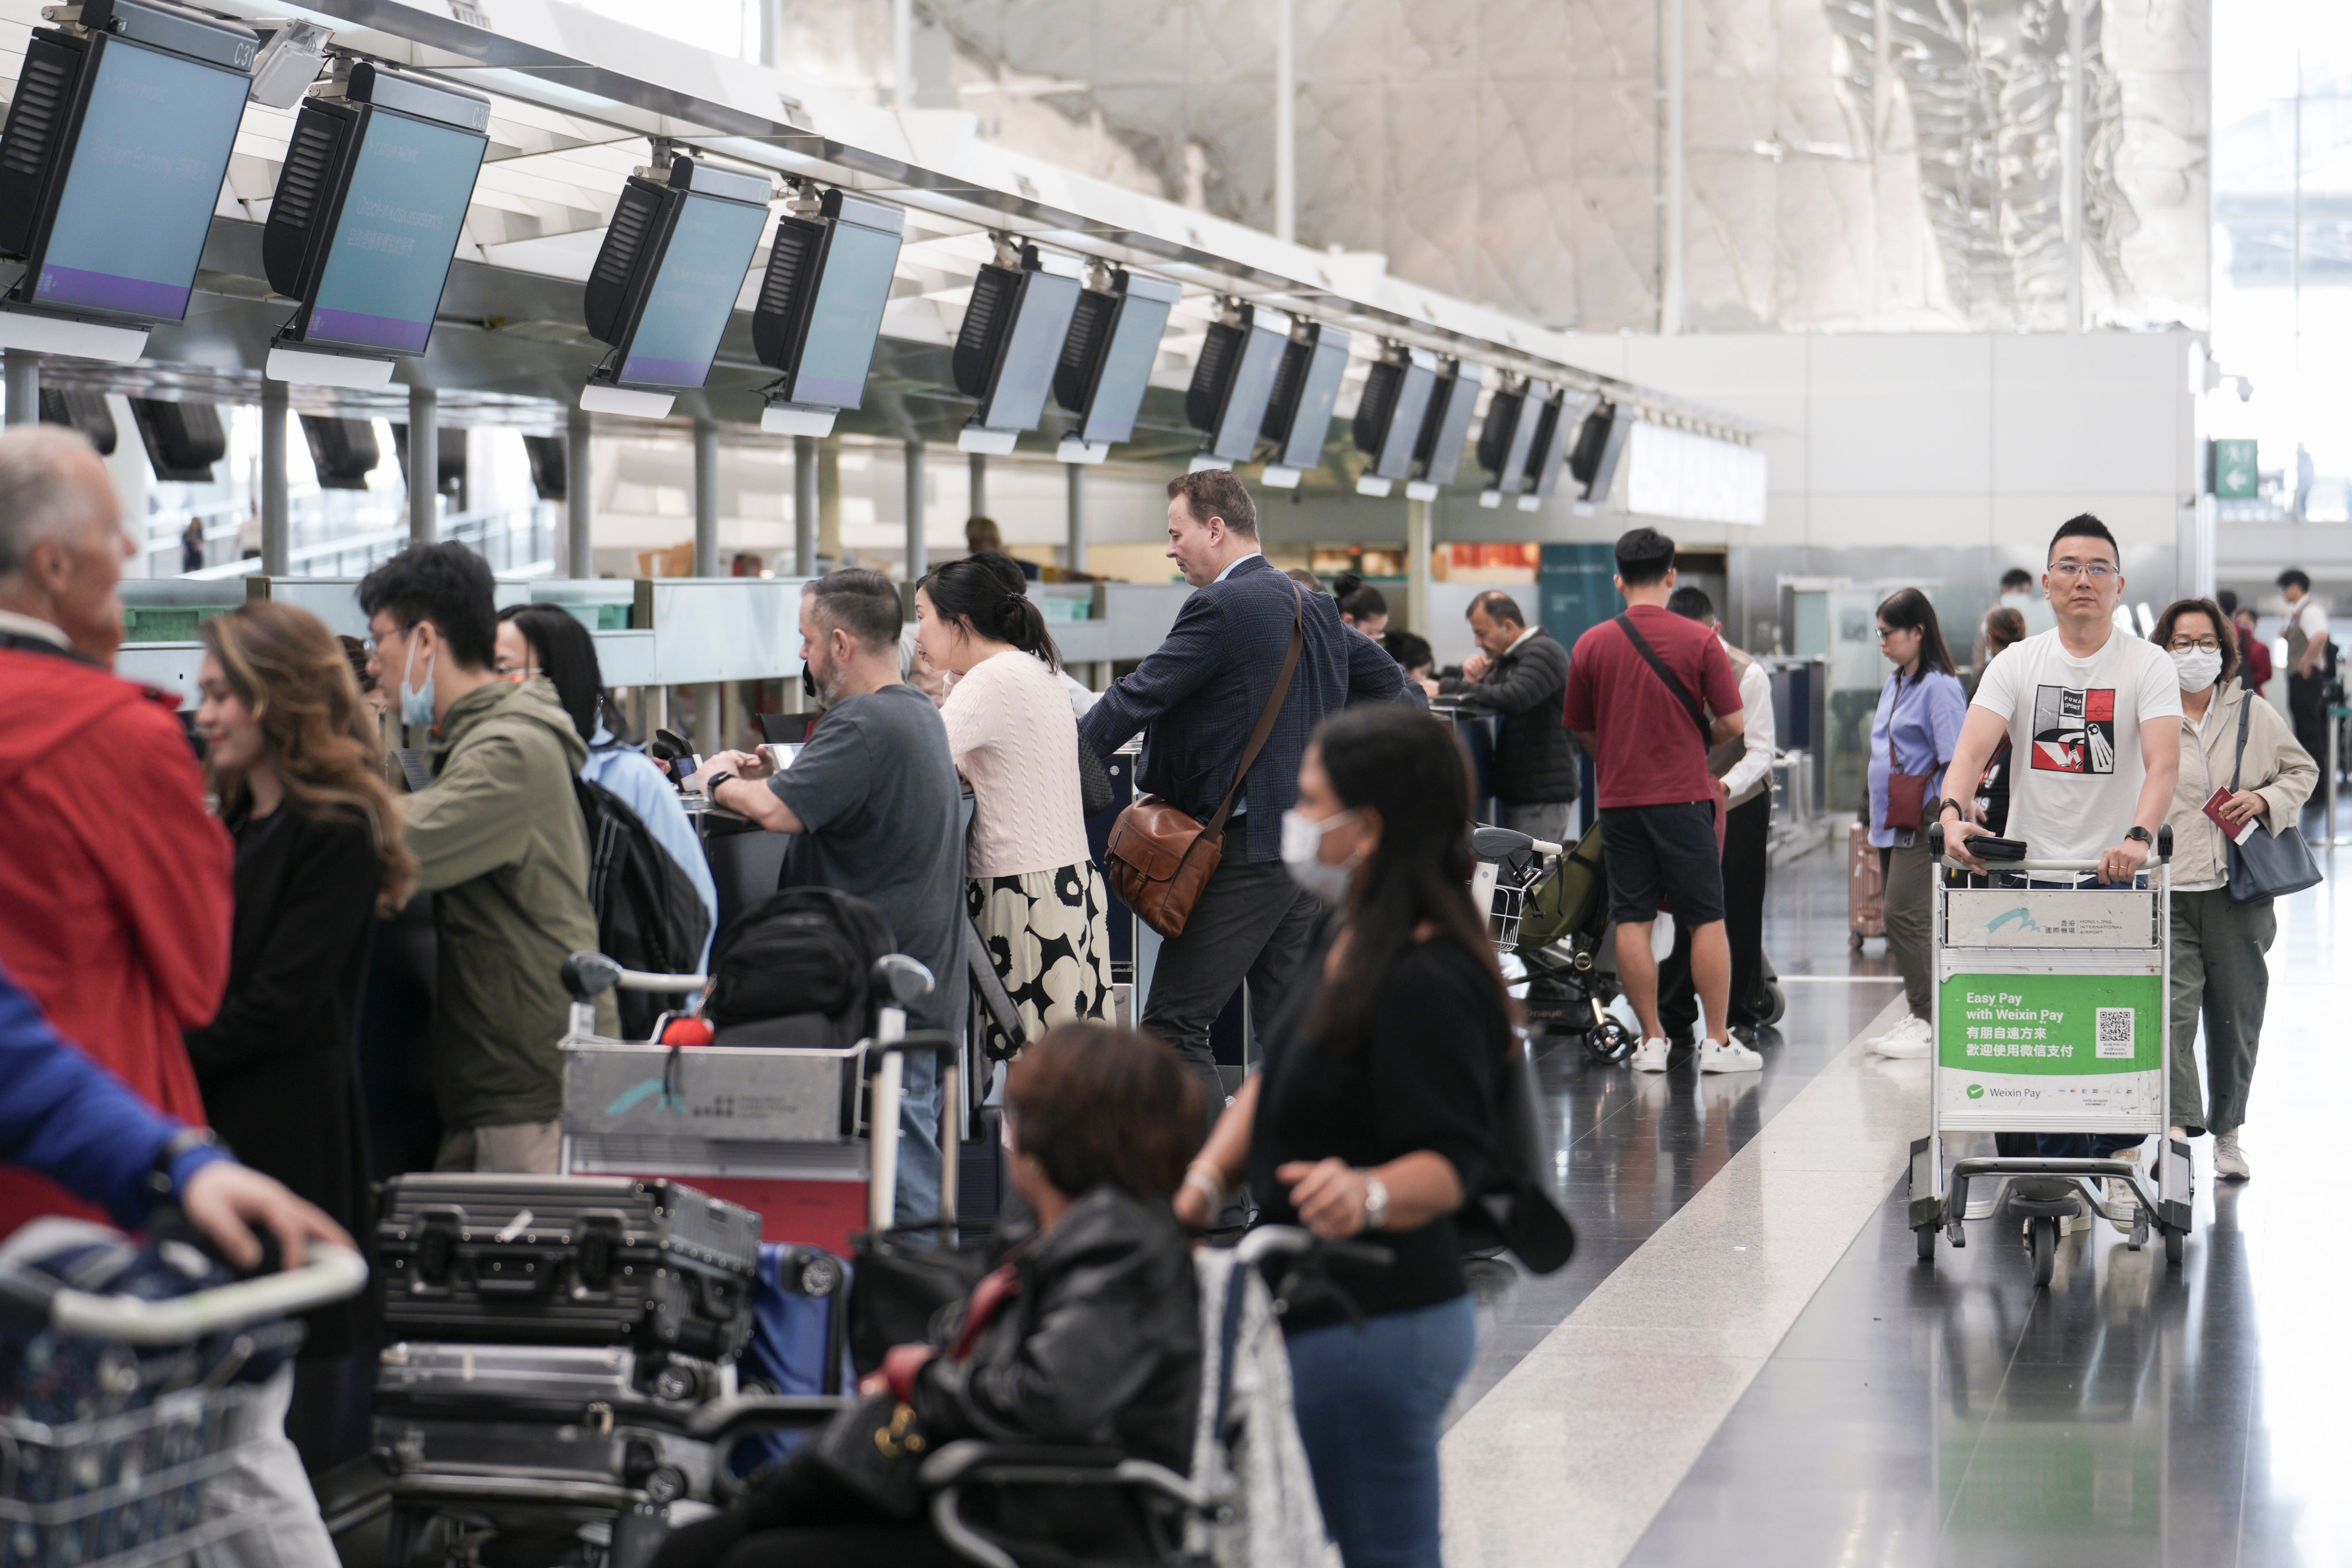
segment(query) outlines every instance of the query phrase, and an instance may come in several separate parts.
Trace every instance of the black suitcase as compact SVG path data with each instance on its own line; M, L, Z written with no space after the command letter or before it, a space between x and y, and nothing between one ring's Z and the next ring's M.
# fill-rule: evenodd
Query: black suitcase
M465 1342L610 1345L668 1348L716 1362L735 1356L751 1333L760 1225L757 1214L676 1183L651 1179L438 1173L401 1175L385 1184L374 1236L386 1331L396 1339Z

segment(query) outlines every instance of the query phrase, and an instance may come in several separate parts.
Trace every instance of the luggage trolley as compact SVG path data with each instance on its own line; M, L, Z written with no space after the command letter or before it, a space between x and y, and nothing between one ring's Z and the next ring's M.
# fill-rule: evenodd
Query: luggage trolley
M2187 1144L2166 1136L2155 1175L2123 1159L1998 1155L1964 1157L1946 1168L1943 1141L1953 1132L2165 1133L2168 1128L2169 826L2160 830L2156 856L2129 888L1950 886L1942 875L1935 879L1932 925L1935 958L1934 1056L1930 1135L1912 1144L1909 1215L1920 1260L1932 1260L1937 1230L1961 1247L1971 1181L2019 1177L2053 1178L2042 1192L2011 1200L2028 1219L2035 1283L2046 1286L2052 1275L2061 1221L2079 1194L2094 1214L2131 1226L2129 1245L2137 1251L2158 1231L2168 1262L2178 1263L2191 1223L2191 1170ZM1995 864L1994 872L2068 876L2096 871L2096 861L2028 859ZM2137 1199L2130 1206L2108 1205L2098 1192L2098 1178L2121 1178ZM1928 830L1939 868L1963 869L1946 858L1941 825Z

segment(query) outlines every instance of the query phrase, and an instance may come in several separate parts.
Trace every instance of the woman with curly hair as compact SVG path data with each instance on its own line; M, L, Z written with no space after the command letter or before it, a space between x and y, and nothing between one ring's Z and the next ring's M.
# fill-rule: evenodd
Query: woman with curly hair
M216 1017L184 1036L212 1128L242 1159L324 1210L352 1235L369 1234L371 1167L356 1045L357 1015L375 920L403 905L415 881L415 862L401 842L400 817L382 773L376 722L365 708L344 648L320 618L295 606L258 600L205 622L198 714L217 810L236 842L230 981ZM292 1433L314 1465L331 1447L339 1362L367 1347L364 1307L356 1301L314 1313L297 1373Z

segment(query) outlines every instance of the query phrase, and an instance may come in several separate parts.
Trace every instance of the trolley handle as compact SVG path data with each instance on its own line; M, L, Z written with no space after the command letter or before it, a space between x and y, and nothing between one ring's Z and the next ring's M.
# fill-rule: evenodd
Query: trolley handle
M698 993L709 984L709 976L698 973L665 973L630 970L603 953L583 951L567 955L560 968L560 977L575 1001L586 1001L609 989L682 995Z
M2076 872L2096 872L2102 863L2097 859L2023 858L2012 861L1987 862L1999 870L2042 870ZM2168 865L2172 857L2175 832L2169 823L2160 826L2156 836L2154 862ZM1929 827L1929 841L1932 856L1938 860L1949 859L1946 848L1945 824L1939 821Z
M149 1300L78 1290L21 1268L0 1271L0 1300L29 1317L44 1318L52 1328L74 1335L139 1345L171 1345L193 1342L224 1331L312 1310L356 1295L368 1279L368 1267L355 1249L315 1241L310 1247L311 1261L298 1268L247 1279L170 1300Z

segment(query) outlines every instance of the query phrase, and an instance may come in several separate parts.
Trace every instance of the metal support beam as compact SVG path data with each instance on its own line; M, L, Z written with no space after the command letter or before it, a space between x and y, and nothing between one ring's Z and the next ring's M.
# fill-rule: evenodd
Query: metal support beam
M818 463L816 440L810 437L794 437L793 446L794 511L795 539L795 574L804 578L815 575L819 522Z
M434 542L438 534L437 490L438 470L437 392L429 386L410 387L407 449L410 538L412 544Z
M593 418L586 411L575 408L568 412L566 424L565 483L567 575L577 581L594 577L593 560Z
M1084 572L1087 567L1087 464L1065 464L1066 505L1066 540L1064 565L1072 572Z
M905 562L905 580L910 583L919 580L928 571L926 513L928 485L924 445L919 438L908 441L904 447Z
M969 455L968 472L968 518L988 516L987 499L987 458L985 454L974 452Z
M2084 316L2084 181L2085 94L2085 15L2090 0L2072 0L2067 5L2067 56L2063 97L2063 139L2062 144L2062 226L2066 256L2066 331L2082 331Z
M916 88L913 77L913 39L915 27L912 0L894 0L892 10L893 24L894 106L902 110L916 108Z
M1433 621L1433 582L1431 570L1433 540L1433 502L1409 499L1406 503L1406 563L1407 586L1406 622L1408 628L1425 637L1430 637Z
M1297 48L1296 0L1277 0L1276 23L1275 219L1276 237L1286 243L1295 242L1297 203Z
M719 426L713 419L697 418L693 427L694 505L694 575L713 578L721 574L719 561ZM707 756L722 749L725 688L720 682L699 685L696 693L696 741L698 752Z
M37 353L12 348L6 351L5 359L5 425L11 426L37 424L41 356Z
M260 540L263 574L273 577L284 576L290 571L290 527L288 464L289 386L284 381L264 378L261 393Z

